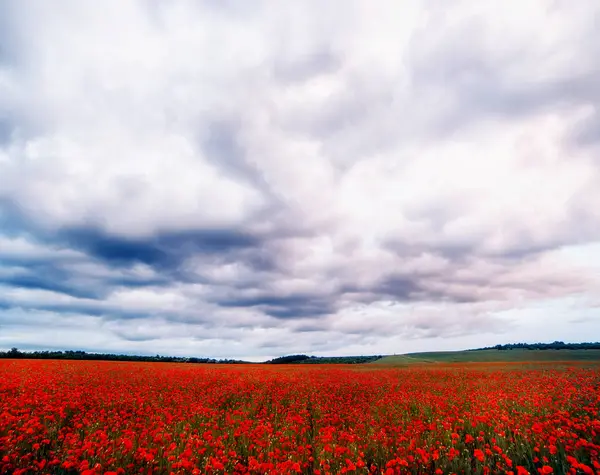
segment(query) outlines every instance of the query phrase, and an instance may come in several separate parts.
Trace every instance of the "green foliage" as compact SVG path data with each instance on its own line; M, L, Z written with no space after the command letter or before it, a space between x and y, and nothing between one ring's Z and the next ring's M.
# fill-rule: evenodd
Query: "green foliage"
M64 351L45 351L21 352L17 348L13 348L7 352L0 352L0 358L17 358L38 359L73 360L115 361L163 362L215 364L235 364L248 363L244 361L229 359L219 360L208 358L162 356L158 355L154 356L130 355L118 354L90 353L83 351L74 351L70 350Z
M522 343L506 344L502 345L500 344L493 347L487 347L477 349L479 350L488 350L493 349L502 351L507 350L521 349L534 350L593 350L600 350L600 342L570 343L565 343L561 341L555 341L551 343ZM468 350L471 351L478 351L476 350Z
M387 356L375 355L363 356L318 357L301 354L283 356L264 362L268 364L360 364L376 362L382 364L407 365L418 363L449 362L482 362L505 361L555 361L582 360L595 361L600 360L600 342L572 343L565 343L561 341L555 341L551 343L514 343L463 351L432 352ZM96 353L88 353L84 351L44 351L22 352L17 348L13 348L8 351L0 352L0 358L54 359L71 360L135 361L216 364L239 364L248 362L232 359L217 360L210 358L163 356L150 356Z
M379 355L367 356L353 356L331 357L321 357L302 355L290 355L288 356L284 356L267 361L266 364L360 364L373 362L383 357Z
M420 363L438 363L495 362L527 362L546 361L550 362L571 361L600 361L600 349L567 349L543 350L516 348L511 350L486 349L459 351L414 353L395 356L386 356L376 362L380 364L401 365Z
M388 356L384 356L372 362L378 364L382 364L399 365L404 366L417 364L430 363L433 361L413 356L403 355L390 355Z
M301 363L310 358L309 356L305 355L287 355L289 356L284 356L272 359L264 363L267 364L292 364Z

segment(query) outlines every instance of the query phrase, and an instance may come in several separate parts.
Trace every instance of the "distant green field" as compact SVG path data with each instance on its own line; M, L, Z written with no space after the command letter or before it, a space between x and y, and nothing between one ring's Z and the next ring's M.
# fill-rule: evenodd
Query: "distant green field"
M429 363L436 362L415 356L409 355L391 355L385 356L368 364L380 364L407 365Z
M583 350L579 349L571 350L564 349L554 350L532 350L524 349L502 350L489 349L491 350L454 351L450 352L434 352L412 353L401 355L395 355L385 356L370 364L379 364L402 365L444 362L512 362L545 361L600 361L600 350Z

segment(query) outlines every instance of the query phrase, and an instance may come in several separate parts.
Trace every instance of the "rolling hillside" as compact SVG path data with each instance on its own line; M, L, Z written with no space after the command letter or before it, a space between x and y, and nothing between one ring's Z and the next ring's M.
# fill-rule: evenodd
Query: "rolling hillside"
M571 350L567 349L553 350L535 350L523 349L503 350L488 349L484 350L477 350L438 352L411 353L403 355L395 355L385 356L370 364L379 364L402 365L445 362L445 363L458 362L511 362L544 361L600 361L600 350L595 349L583 350L579 349Z

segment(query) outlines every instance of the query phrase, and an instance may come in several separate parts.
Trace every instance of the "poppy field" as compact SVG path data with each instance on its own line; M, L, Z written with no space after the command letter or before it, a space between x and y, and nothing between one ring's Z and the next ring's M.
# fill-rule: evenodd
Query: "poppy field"
M68 361L5 360L0 361L0 474L222 474L226 473L319 474L359 473L396 474L496 473L507 474L600 474L600 367L573 365L427 365L398 368L369 365L326 366L212 365Z

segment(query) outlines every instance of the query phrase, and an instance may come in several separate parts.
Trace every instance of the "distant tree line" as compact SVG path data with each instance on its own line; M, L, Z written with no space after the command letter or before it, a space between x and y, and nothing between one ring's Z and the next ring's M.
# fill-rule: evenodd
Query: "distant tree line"
M97 353L88 353L80 350L52 351L41 351L23 352L16 348L6 351L0 351L0 358L45 359L70 360L115 361L160 362L183 363L226 364L240 364L249 362L232 359L224 359L220 360L209 358L162 356L158 355L152 356ZM321 357L302 355L289 355L266 361L264 364L355 364L366 363L380 359L381 355L365 356Z
M561 341L555 341L551 343L521 343L501 344L490 347L481 348L478 350L511 350L516 349L539 350L560 350L564 349L569 350L600 350L600 342L570 343L565 343Z
M84 351L74 351L70 350L64 351L44 351L22 352L15 347L10 350L5 352L0 352L0 358L47 359L76 360L111 361L122 361L188 363L219 364L238 364L247 362L239 360L229 359L218 360L210 358L163 356L158 355L152 356L96 353L88 353Z
M291 355L279 357L265 362L265 364L358 364L371 362L380 359L382 355L364 356L354 356L332 357L323 357L309 356L301 354L302 355Z

